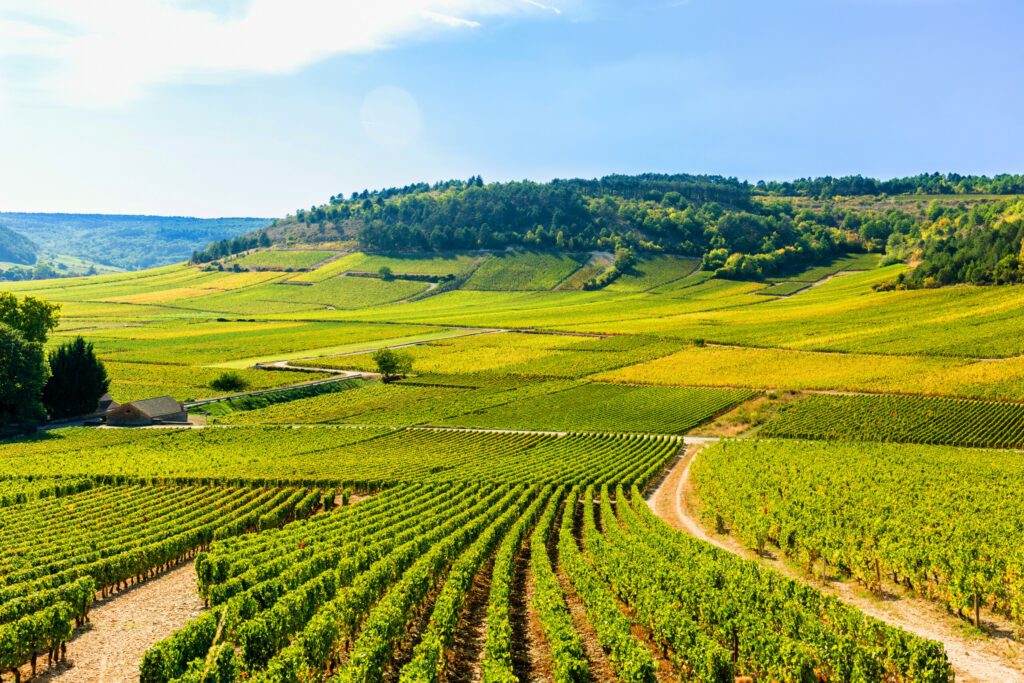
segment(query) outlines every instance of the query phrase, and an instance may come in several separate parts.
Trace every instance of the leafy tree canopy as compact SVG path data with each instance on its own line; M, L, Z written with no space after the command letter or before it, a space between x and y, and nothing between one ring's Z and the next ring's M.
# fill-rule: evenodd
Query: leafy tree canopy
M20 300L12 292L0 292L0 321L21 333L28 342L44 343L49 333L56 328L59 321L59 312L60 306L31 296L27 296Z
M376 351L372 357L377 367L378 372L382 375L383 381L387 382L404 377L411 373L413 361L411 354L407 352L387 348L383 348Z
M42 343L27 340L21 332L4 322L0 322L0 425L26 420L43 419L45 415L40 399L40 395L47 379L48 370L45 360Z

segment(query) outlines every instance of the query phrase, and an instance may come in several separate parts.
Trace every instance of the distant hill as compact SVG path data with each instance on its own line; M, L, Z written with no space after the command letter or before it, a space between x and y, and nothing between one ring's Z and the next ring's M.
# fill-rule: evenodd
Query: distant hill
M186 217L86 214L38 213L0 213L0 223L38 246L35 252L45 252L50 256L71 256L84 261L127 269L147 268L187 260L195 250L205 248L209 243L251 232L267 225L272 221L262 218L228 218L206 219ZM0 251L5 242L0 234ZM33 259L18 263L35 263ZM0 257L0 261L13 260Z
M36 245L29 239L0 223L0 261L22 265L33 265L36 261Z

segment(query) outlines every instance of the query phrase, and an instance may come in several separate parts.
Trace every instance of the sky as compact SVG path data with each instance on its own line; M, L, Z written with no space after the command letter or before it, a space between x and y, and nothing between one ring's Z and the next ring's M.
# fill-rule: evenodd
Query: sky
M333 194L475 175L493 181L650 172L712 173L754 180L857 173L884 178L934 171L968 173L1024 173L1024 2L1013 0L326 0L0 0L0 211L53 211L215 216L279 216L326 201Z

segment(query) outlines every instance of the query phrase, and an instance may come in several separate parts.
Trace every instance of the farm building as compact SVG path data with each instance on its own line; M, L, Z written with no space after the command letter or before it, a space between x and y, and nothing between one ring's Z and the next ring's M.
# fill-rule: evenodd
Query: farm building
M127 403L113 407L106 415L106 424L113 426L141 426L167 424L187 424L188 416L183 404L169 396L165 396Z
M105 415L117 408L121 405L113 399L109 393L105 393L99 400L98 406L95 412L96 415Z

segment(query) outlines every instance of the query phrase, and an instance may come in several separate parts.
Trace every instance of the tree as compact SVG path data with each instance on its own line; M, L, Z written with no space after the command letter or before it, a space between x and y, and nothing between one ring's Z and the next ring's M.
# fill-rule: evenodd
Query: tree
M30 296L20 300L11 292L0 292L0 322L7 325L21 333L28 342L45 343L48 333L56 328L59 320L59 305L55 304Z
M375 352L372 357L384 382L389 382L406 376L411 373L413 360L411 354L401 351L397 351L387 348L382 348Z
M379 269L378 274L382 280L387 281L391 281L395 279L393 271L390 267L385 265Z
M42 343L30 341L18 330L0 321L0 425L23 420L43 419L45 415L40 399L41 392L46 382L48 373Z
M49 354L49 363L50 375L42 391L42 399L47 412L53 418L62 418L88 414L96 410L100 398L108 391L110 382L104 365L96 356L92 345L79 336L72 341L63 344Z

